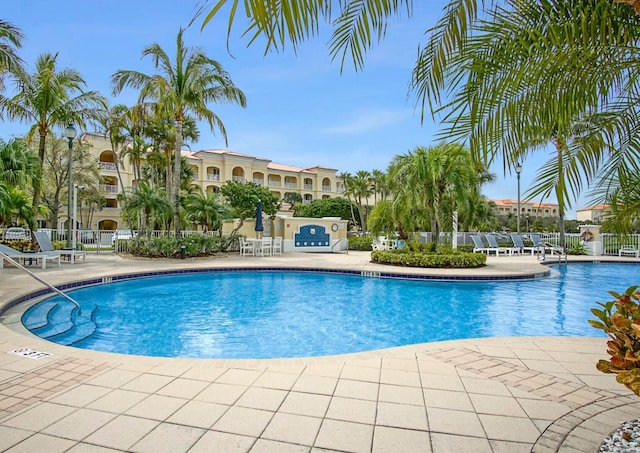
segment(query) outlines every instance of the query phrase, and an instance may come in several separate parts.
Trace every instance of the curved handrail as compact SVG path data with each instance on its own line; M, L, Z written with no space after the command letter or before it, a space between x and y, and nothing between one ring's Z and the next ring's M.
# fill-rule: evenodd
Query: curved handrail
M0 251L0 259L6 259L12 264L16 267L24 271L29 275L55 292L65 298L71 302L77 307L79 316L81 313L81 308L79 303L65 293L43 279L39 277L28 269L20 264L9 256L4 253Z
M331 247L331 251L333 254L334 250L334 249L337 245L342 243L342 241L345 241L347 246L346 249L344 249L348 255L349 245L349 243L347 239L343 238L341 238L336 241Z

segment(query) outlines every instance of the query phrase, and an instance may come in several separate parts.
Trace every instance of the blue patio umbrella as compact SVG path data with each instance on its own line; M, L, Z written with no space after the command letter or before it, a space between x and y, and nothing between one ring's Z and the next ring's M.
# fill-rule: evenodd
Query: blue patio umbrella
M256 215L255 229L256 233L256 237L258 237L260 233L264 230L263 226L262 217L262 203L260 199L259 199L257 204Z

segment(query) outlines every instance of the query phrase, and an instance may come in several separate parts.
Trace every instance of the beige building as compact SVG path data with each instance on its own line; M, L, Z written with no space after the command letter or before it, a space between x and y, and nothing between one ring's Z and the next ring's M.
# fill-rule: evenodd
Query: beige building
M241 182L250 181L268 188L282 200L287 193L298 193L305 204L318 199L340 197L344 190L342 183L337 176L337 169L319 166L308 168L302 168L276 163L266 159L219 149L194 151L183 151L183 155L193 170L195 175L193 183L207 192L217 192L224 183L231 180ZM121 209L117 197L124 190L135 186L134 173L129 160L125 158L120 167L123 188L119 184L114 155L108 136L98 134L86 133L79 139L84 143L91 145L92 153L97 157L100 167L100 183L107 201L104 209L94 214L92 225L83 225L83 228L102 230L116 230L121 224Z
M529 215L531 217L557 217L559 213L559 207L557 204L549 203L529 202L521 201L520 206L521 216ZM489 201L494 203L495 205L494 211L496 215L504 215L506 216L510 214L517 215L518 209L518 204L517 200L505 199L500 200L490 199Z
M587 207L576 211L577 219L580 222L602 223L606 217L611 214L611 209L610 205L606 204L599 204L593 206Z

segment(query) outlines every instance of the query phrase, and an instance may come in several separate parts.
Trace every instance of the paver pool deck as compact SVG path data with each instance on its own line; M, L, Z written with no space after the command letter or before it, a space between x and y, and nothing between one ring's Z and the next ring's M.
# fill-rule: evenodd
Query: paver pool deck
M7 310L0 325L0 451L19 452L285 452L580 452L597 451L601 441L623 421L640 417L640 399L615 382L615 377L597 372L595 363L606 356L605 338L543 337L511 337L436 342L354 354L320 357L265 360L223 360L144 357L97 352L53 344L20 330L16 308ZM369 252L350 252L346 254L315 254L287 253L277 257L170 260L127 260L112 254L90 255L87 262L29 269L54 285L87 278L165 269L240 266L307 267L378 271L389 269L369 262ZM476 270L410 270L417 273L503 276L541 273L546 269L534 256L490 257L486 267ZM12 266L0 269L0 306L43 285ZM38 360L9 353L22 347L47 352L52 355Z

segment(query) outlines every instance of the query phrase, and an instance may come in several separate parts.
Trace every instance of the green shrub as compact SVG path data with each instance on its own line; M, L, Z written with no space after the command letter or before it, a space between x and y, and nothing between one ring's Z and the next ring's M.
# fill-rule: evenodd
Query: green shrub
M349 246L349 250L364 251L372 251L372 239L368 237L362 237L354 236L348 238Z
M181 246L185 246L185 257L209 256L224 251L228 248L229 242L227 238L211 237L200 235L191 235L183 238L178 238L171 236L135 237L129 240L128 248L128 252L137 256L163 258L180 258L180 252Z
M377 263L411 267L436 268L475 268L485 265L487 257L486 254L457 252L444 254L438 253L433 253L413 252L402 250L394 250L392 251L373 251L371 255L372 261Z

